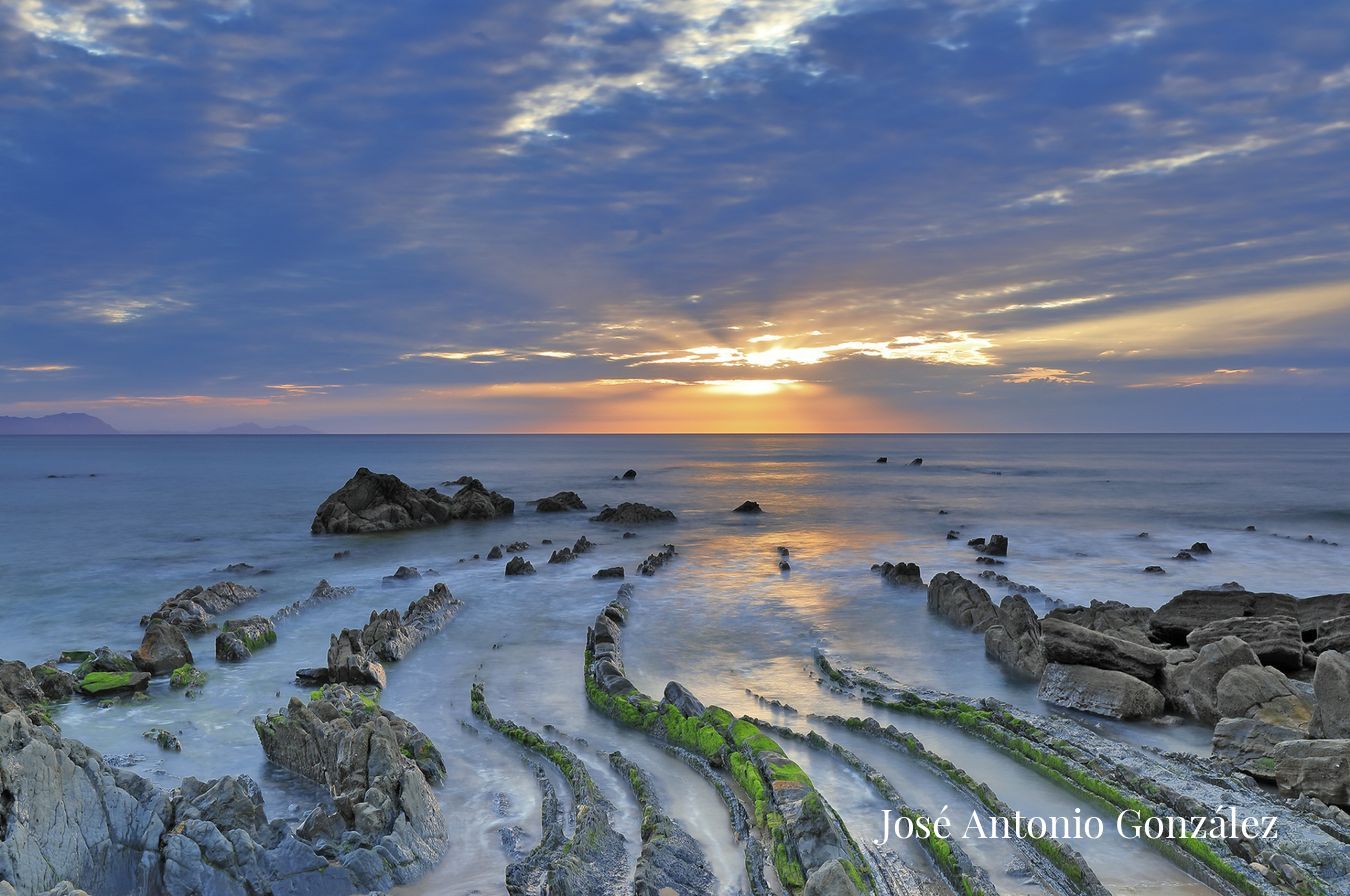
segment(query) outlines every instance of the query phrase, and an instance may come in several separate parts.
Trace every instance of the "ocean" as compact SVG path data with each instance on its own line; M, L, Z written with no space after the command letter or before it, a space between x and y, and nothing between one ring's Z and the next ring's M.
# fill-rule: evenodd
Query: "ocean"
M496 713L569 739L616 804L635 844L638 814L600 753L619 748L658 775L671 811L702 841L728 894L743 884L744 871L719 802L690 770L587 707L580 677L585 630L617 584L590 578L596 568L623 565L636 586L624 649L628 674L648 694L677 679L705 701L803 728L805 711L863 714L863 708L823 688L811 670L816 647L909 684L1001 699L1043 713L1034 685L1011 678L983 657L982 638L929 615L922 590L887 586L868 567L883 560L917 562L926 577L950 569L974 578L982 569L965 540L1001 532L1012 545L1000 573L1042 591L1028 597L1036 608L1109 599L1156 607L1181 590L1236 581L1249 588L1305 595L1347 590L1350 500L1350 435L776 435L772 436L132 436L0 437L0 657L38 663L69 649L136 647L141 616L184 587L230 579L265 590L235 615L266 614L307 595L321 577L356 593L278 622L279 641L239 666L215 664L210 635L191 641L209 681L196 701L156 680L149 701L108 707L77 700L54 709L61 730L168 787L187 775L250 774L262 784L272 816L299 818L322 794L266 763L249 720L308 692L292 679L296 667L322 665L330 633L364 623L371 610L402 607L440 580L466 605L447 629L390 668L384 704L427 731L444 752L450 774L439 792L453 834L443 867L408 893L500 893L510 838L539 836L538 789L515 749L471 724L468 686L481 679ZM378 536L311 536L314 508L362 465L422 487L469 474L517 501L512 518ZM998 787L1008 803L1043 813L1071 805L1069 799L1029 772L939 726L895 720ZM1109 839L1082 847L1114 893L1208 892L1145 847ZM867 831L881 808L847 771L806 752L799 759L852 829ZM1180 722L1120 724L1088 721L1114 737L1163 748L1207 752L1209 731ZM848 746L893 773L907 799L921 807L950 798L935 779L862 742ZM588 519L600 506L634 500L674 510L679 522L637 528L637 538ZM536 576L507 579L502 562L470 559L513 541L527 541ZM538 515L527 500L576 490L592 511ZM599 549L571 564L547 565L549 552L585 534ZM636 563L670 542L680 557L650 578L632 578ZM182 733L183 753L163 753L141 733L154 725ZM418 582L388 588L381 580L402 564L437 571ZM1214 551L1190 563L1171 558L1198 540ZM1008 871L995 880L1003 893L1033 892ZM763 515L731 513L744 499L761 503ZM790 548L791 572L778 570L778 545ZM236 562L255 567L243 576L219 571ZM639 473L631 482L612 478L630 467Z

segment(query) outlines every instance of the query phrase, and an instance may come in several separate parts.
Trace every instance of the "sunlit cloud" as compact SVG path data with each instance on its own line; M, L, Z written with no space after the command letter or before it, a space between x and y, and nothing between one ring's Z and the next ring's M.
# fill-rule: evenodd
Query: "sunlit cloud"
M302 384L268 384L264 388L278 391L290 396L303 396L327 394L331 390L341 388L341 385L331 384L314 385Z
M913 360L927 363L981 366L993 363L987 352L994 345L990 339L963 331L951 331L941 334L899 337L890 341L850 341L818 346L788 346L775 344L766 349L750 350L728 346L698 346L686 349L677 354L669 354L632 361L631 367L671 364L686 364L731 367L776 367L811 366L851 357L870 357L888 360Z
M16 373L56 373L63 372L75 369L74 365L53 363L51 364L43 364L8 366L0 366L0 370Z
M1086 179L1093 183L1117 178L1156 174L1167 174L1205 162L1250 154L1276 145L1283 140L1257 135L1250 135L1237 141L1221 145L1195 148L1178 154L1138 160L1122 166L1099 169L1090 173Z
M67 300L63 303L67 316L77 319L84 319L111 325L123 325L149 317L186 310L193 306L190 302L170 296L141 296L133 297L119 296L103 293L91 293Z
M790 56L805 42L801 32L809 23L839 11L835 0L656 0L650 3L617 8L606 0L577 0L566 6L560 20L566 22L566 33L555 36L550 42L560 57L567 60L557 78L514 97L514 113L501 125L500 134L507 137L566 136L555 129L555 120L574 111L601 106L624 94L637 93L659 96L674 90L690 79L698 81L712 78L724 67L756 55ZM659 23L657 48L647 66L619 73L602 71L588 50L603 45L610 34L646 22Z
M1004 382L1020 384L1035 383L1080 384L1089 384L1094 381L1087 379L1091 371L1072 372L1059 368L1035 367L1026 367L1014 372L996 375Z
M1114 294L1110 293L1102 293L1094 295L1048 300L1040 302L1022 303L1016 303L986 310L984 314L1000 314L1026 310L1050 310L1094 303L1104 301L1112 298Z

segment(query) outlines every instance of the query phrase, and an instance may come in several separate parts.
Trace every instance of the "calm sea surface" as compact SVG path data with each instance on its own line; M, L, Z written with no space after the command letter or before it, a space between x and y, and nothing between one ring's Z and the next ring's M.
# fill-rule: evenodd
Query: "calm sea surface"
M384 704L426 730L445 752L451 775L440 793L454 831L450 855L421 893L500 892L506 856L500 831L515 826L537 836L539 796L515 750L467 727L469 682L482 678L495 712L533 726L553 725L585 755L636 837L636 813L597 752L620 748L659 775L673 812L703 840L729 893L743 878L719 803L684 767L587 708L579 676L585 628L616 587L590 577L599 566L633 565L668 541L681 555L653 578L639 578L624 652L631 678L650 694L679 679L706 701L762 716L773 715L756 697L784 700L804 711L862 713L862 708L822 689L809 674L815 646L904 681L974 696L992 695L1044 713L1031 685L1011 679L983 658L982 639L929 616L921 590L888 588L868 568L880 560L919 562L926 576L951 568L973 578L981 569L964 540L1003 532L1012 546L1002 573L1045 592L1033 605L1107 598L1156 607L1180 590L1236 580L1250 589L1308 594L1350 590L1346 548L1350 543L1350 436L634 436L0 437L0 656L39 663L64 649L138 645L140 617L184 587L227 579L218 569L242 561L268 573L231 577L266 591L238 614L267 613L306 595L321 577L356 593L278 623L279 642L240 666L217 666L209 636L191 643L210 679L200 699L190 701L155 681L151 701L105 708L76 700L54 714L64 731L169 786L184 775L251 774L263 784L272 815L297 816L314 803L313 789L266 764L249 720L304 692L292 682L296 667L322 664L330 632L363 623L371 610L405 605L439 580L467 605L449 628L390 669ZM314 508L361 465L425 487L468 473L518 501L512 518L383 536L310 536ZM931 745L997 785L1011 805L1042 813L1072 808L1066 796L954 732L899 719ZM1196 888L1152 853L1122 842L1102 842L1083 849L1115 892L1164 893ZM637 539L587 520L591 513L538 514L524 502L564 489L577 491L592 509L630 499L672 509L680 522L640 529ZM806 753L800 757L848 823L867 834L878 806L840 769ZM1186 724L1108 726L1114 736L1171 749L1208 750L1208 732ZM894 757L869 755L916 805L950 799L932 780ZM521 539L539 574L508 580L500 563L467 559ZM583 533L600 547L574 564L549 566L544 538L568 545ZM164 754L140 736L151 725L182 731L183 753ZM380 580L401 564L438 570L422 582L390 589ZM1194 541L1207 541L1215 553L1190 564L1169 559ZM747 498L766 508L758 517L729 512ZM791 548L791 573L777 571L777 545ZM1022 892L1012 878L996 880L1003 892ZM630 466L640 473L635 481L611 480ZM1163 578L1140 572L1151 563L1168 568Z

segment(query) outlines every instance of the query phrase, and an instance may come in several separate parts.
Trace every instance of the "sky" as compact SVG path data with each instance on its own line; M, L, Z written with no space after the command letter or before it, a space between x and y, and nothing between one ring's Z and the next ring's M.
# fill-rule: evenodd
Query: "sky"
M1350 408L1350 3L1332 2L687 0L408 0L396 3L241 0L7 0L0 20L0 414L92 413L125 430L201 429L247 421L349 432L1345 431Z

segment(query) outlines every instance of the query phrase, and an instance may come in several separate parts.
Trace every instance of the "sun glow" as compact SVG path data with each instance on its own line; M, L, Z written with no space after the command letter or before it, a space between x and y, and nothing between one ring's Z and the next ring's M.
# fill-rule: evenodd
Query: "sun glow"
M741 379L737 380L706 380L698 382L711 393L744 396L762 396L775 394L785 389L802 384L800 380L788 379Z

